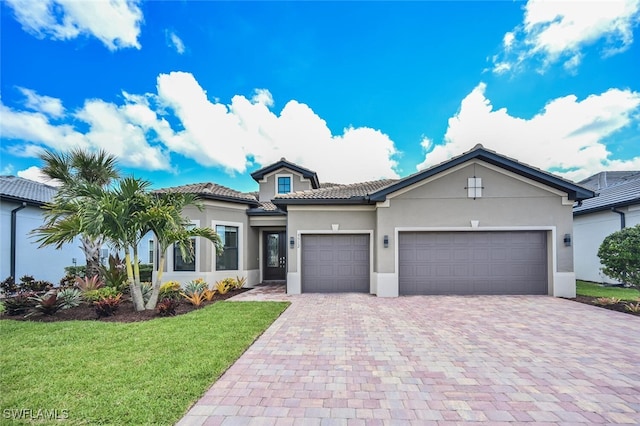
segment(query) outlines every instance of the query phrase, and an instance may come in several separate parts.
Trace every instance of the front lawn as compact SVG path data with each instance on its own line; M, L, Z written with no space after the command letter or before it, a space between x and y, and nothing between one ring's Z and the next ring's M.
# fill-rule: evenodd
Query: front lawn
M0 386L3 421L9 416L30 420L30 416L41 417L56 415L60 418L68 417L69 424L173 424L183 416L188 409L286 308L289 304L285 302L219 302L205 308L180 316L133 323L108 323L97 321L72 321L48 323L0 320L2 343L0 351Z
M636 301L640 296L640 292L637 290L632 288L612 287L607 287L594 283L577 280L576 283L576 291L578 296L584 296L602 298L600 297L611 298L615 298L628 301Z

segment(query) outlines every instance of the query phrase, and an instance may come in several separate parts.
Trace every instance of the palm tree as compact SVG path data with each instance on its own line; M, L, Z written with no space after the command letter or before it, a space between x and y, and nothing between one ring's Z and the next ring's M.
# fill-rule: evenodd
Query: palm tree
M77 148L65 153L59 153L52 151L45 151L40 157L44 164L41 170L49 179L59 181L62 185L53 200L45 207L48 211L45 215L46 225L54 225L57 221L62 220L62 215L73 215L77 208L78 186L89 184L104 188L120 176L117 167L117 158L102 150L94 153ZM104 241L101 235L90 237L86 234L82 234L80 240L82 249L86 258L86 275L90 277L99 274L100 258L100 249Z
M178 246L184 259L188 261L192 259L194 255L192 244L192 237L204 237L213 243L217 254L221 254L223 247L220 238L214 230L208 227L202 228L192 227L189 219L183 216L184 207L193 206L202 211L202 206L195 195L178 193L160 193L150 196L147 208L141 215L141 220L149 230L154 233L159 253L159 261L156 276L151 295L145 306L146 309L155 309L157 301L168 248L173 244Z

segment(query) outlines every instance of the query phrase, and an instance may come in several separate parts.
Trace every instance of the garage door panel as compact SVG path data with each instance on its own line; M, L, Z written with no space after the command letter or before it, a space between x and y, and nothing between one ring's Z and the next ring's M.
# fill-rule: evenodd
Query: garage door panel
M335 235L302 235L301 266L302 292L369 292L370 282L370 266L369 235L356 235L339 234Z
M545 231L479 232L408 232L399 234L399 270L400 294L547 294L547 258L546 235Z

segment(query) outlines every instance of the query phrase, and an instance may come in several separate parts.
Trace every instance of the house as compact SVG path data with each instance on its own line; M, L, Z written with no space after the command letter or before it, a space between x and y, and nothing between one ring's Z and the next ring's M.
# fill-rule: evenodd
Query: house
M567 297L575 296L572 236L572 205L595 196L592 190L477 145L471 150L448 161L399 180L384 180L345 185L322 184L315 172L283 159L251 174L259 185L258 193L243 193L212 183L204 183L162 189L198 194L205 205L204 211L189 209L184 212L197 226L211 226L223 239L225 250L223 255L215 256L211 242L195 241L195 261L184 262L178 250L169 255L164 279L185 281L201 276L209 282L238 275L247 277L249 285L271 281L285 282L289 294L313 292L361 292L388 297L417 294L540 294Z
M56 187L14 176L0 176L0 227L2 234L0 240L0 280L12 276L18 278L25 275L30 275L39 280L44 280L57 284L65 274L64 267L73 265L74 261L80 265L84 264L85 256L79 247L79 243L66 245L58 251L53 247L38 248L39 244L31 233L32 230L43 225L44 220L42 206L51 200L57 191Z
M606 171L594 175L580 182L581 185L597 192L597 196L577 204L573 209L575 246L574 251L576 278L582 280L608 284L618 284L619 282L603 274L600 270L602 266L597 255L598 250L605 237L623 228L640 224L640 171Z

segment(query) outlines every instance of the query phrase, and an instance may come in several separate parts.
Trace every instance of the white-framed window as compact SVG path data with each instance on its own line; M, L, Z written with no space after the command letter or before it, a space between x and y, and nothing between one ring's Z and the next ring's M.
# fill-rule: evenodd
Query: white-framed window
M153 239L149 239L151 240L148 240L148 250L149 254L148 263L153 264L154 264L154 251L155 253L154 245L155 241Z
M198 271L198 267L199 263L198 260L200 248L198 238L194 237L191 240L191 248L193 255L190 261L185 260L178 245L174 244L170 250L174 253L171 257L172 262L172 270L175 272L193 272ZM193 219L191 227L199 227L199 221Z
M224 249L222 255L215 255L215 271L238 271L243 269L242 260L242 231L243 227L241 223L229 222L218 222L214 221L213 227L220 238Z
M287 194L293 192L293 188L292 175L290 174L276 174L275 179L275 187L276 185L275 192L277 194Z

